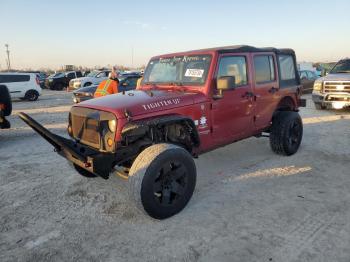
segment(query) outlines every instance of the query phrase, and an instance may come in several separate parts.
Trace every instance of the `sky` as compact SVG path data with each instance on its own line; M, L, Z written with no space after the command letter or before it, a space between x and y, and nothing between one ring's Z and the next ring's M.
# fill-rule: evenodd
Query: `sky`
M167 1L149 0L145 1L135 0L131 1L61 0L0 0L0 70L6 68L5 44L9 44L12 68L20 69L29 68L36 69L48 67L55 69L67 64L89 66L123 65L136 67L146 64L151 57L156 55L203 48L229 45L244 44L260 47L271 46L279 48L286 47L293 48L296 52L298 61L323 62L335 61L345 57L350 57L350 0L317 1L287 0L246 0L242 1L226 0L179 0Z

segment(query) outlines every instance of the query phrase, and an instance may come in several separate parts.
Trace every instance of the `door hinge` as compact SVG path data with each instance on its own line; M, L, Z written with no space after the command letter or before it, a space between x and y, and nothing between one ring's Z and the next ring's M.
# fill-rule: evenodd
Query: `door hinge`
M256 123L257 118L255 115L253 118L254 123L255 121Z

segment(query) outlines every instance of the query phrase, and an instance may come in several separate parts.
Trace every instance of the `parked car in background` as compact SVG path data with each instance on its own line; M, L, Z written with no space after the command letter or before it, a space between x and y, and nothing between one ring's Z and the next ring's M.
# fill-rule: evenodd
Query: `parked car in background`
M99 85L92 85L90 86L82 87L77 90L73 92L73 99L74 103L79 103L93 98L95 92L98 86ZM141 76L138 74L130 74L126 76L119 77L120 82L118 88L119 92L123 92L135 89L136 87L137 81Z
M41 88L45 88L45 81L48 76L46 73L42 72L38 73L37 74L39 80L39 83Z
M307 93L312 93L313 87L313 85L316 79L320 77L316 74L316 72L309 70L302 70L298 72L301 80L301 83L303 87L302 92L306 94Z
M339 109L350 106L350 59L348 58L339 61L330 71L329 74L316 80L313 87L312 99L315 105L316 109L320 110L328 108Z
M62 72L53 74L48 77L45 81L45 86L50 89L55 90L62 90L68 86L71 79L75 79L81 77L82 77L82 73L79 71L70 71L66 72Z
M108 74L112 71L108 70L95 70L91 72L85 77L83 77L72 79L69 83L69 88L72 89L79 89L77 88L93 85L97 85L104 80L108 78Z
M12 106L11 97L8 88L4 85L0 85L0 129L4 129L9 128L11 127L10 122L5 118L10 115L12 111Z
M42 92L37 74L31 73L0 73L0 84L6 85L12 98L16 98L25 99L30 101L34 101L38 99Z

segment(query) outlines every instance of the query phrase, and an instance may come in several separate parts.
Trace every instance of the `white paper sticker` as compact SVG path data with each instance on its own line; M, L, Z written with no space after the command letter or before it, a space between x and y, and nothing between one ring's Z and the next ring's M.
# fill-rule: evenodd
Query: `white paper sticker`
M204 70L202 69L187 69L185 75L187 77L194 77L201 78L203 76Z

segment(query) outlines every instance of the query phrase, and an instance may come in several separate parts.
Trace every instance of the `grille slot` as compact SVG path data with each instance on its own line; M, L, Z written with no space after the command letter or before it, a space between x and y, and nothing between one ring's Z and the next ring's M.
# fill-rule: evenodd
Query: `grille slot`
M324 92L327 93L350 93L350 81L325 81L324 84Z

